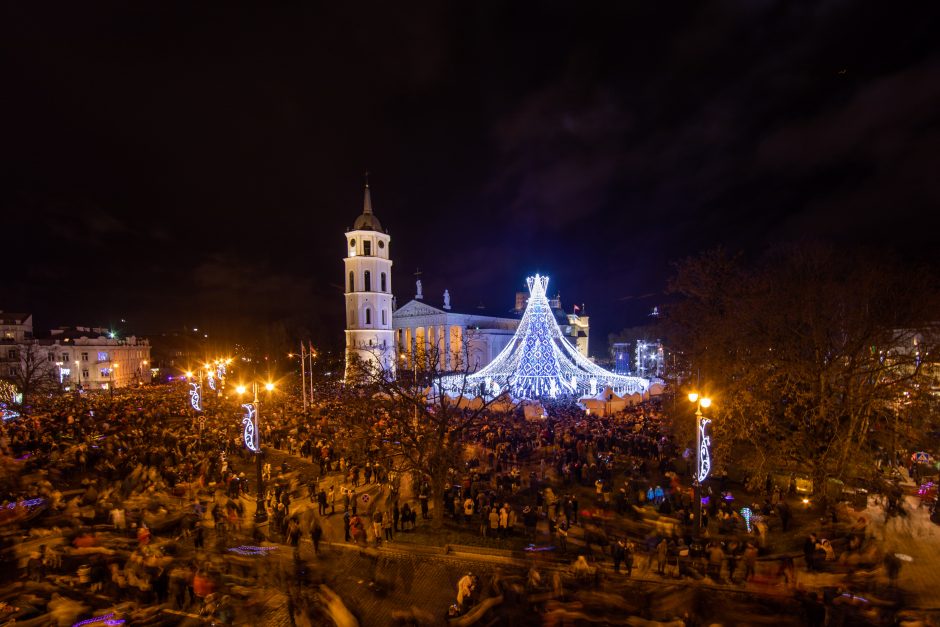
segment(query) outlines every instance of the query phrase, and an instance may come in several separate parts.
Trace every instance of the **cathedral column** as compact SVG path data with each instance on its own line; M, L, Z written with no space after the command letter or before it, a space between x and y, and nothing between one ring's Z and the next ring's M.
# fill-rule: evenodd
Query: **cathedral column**
M439 326L437 336L438 364L441 371L446 371L447 353L445 347L446 326Z
M424 336L425 350L425 361L424 365L426 368L430 366L430 360L431 342L430 337L434 330L434 326L427 326Z
M444 347L442 358L442 366L445 371L451 371L451 346L450 342L451 332L451 325L445 325L443 328L444 339L443 337Z

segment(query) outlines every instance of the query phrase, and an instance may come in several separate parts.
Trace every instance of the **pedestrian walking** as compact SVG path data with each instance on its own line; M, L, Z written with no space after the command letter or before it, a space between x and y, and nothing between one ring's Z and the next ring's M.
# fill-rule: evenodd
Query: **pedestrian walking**
M743 555L745 566L745 580L748 581L754 577L756 570L756 564L758 553L758 549L752 542L748 542Z
M319 555L319 545L323 534L323 530L318 520L314 519L310 533L313 546L316 555ZM346 526L346 536L348 541L348 523Z
M567 553L568 524L563 520L556 528L556 532L558 544L560 549L562 553Z
M619 540L613 544L611 552L614 565L614 572L619 574L621 564L624 560L626 552L625 544L623 540Z
M385 540L389 541L393 541L393 522L392 517L389 512L385 512L382 523L382 527L384 532Z
M667 539L662 538L656 547L657 569L657 573L661 575L665 575L665 568L667 559L668 547Z
M382 540L383 528L383 512L376 512L373 516L373 532L375 540L376 545L380 544Z

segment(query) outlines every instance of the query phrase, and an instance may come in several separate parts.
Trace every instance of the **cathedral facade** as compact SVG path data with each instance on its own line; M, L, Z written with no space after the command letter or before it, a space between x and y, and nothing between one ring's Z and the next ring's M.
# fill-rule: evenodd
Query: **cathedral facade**
M354 357L393 374L397 368L410 369L433 362L436 369L443 372L475 372L493 361L510 342L521 320L526 301L517 298L516 306L504 316L486 315L482 310L456 311L451 308L449 291L445 290L439 305L432 305L425 301L421 281L417 280L414 297L398 309L392 292L391 273L393 262L390 256L390 238L373 211L371 192L367 181L364 192L363 210L346 234L346 255L344 259L344 273L346 320L346 376L350 377L350 366ZM587 358L588 317L563 312L558 298L552 300L553 312L558 320L565 338L578 351Z

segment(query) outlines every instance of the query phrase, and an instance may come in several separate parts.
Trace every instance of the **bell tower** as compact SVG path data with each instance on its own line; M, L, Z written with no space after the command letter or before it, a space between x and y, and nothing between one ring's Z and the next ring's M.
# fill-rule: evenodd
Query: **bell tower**
M393 300L391 286L390 236L384 231L378 219L373 212L370 188L367 177L364 192L363 211L355 221L352 229L346 232L346 255L344 259L344 274L346 317L346 379L350 377L351 356L356 355L363 364L386 371L393 375L396 362L394 336L392 325Z

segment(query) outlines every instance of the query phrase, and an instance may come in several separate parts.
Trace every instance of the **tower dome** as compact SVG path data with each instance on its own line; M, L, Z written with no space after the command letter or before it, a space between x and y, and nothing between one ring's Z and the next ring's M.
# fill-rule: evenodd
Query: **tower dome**
M367 180L365 186L363 212L355 221L353 227L354 230L367 230L383 232L380 222L373 212L372 207L370 187Z

